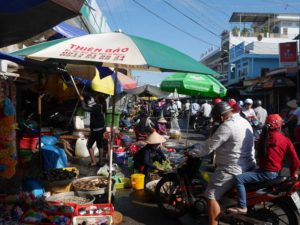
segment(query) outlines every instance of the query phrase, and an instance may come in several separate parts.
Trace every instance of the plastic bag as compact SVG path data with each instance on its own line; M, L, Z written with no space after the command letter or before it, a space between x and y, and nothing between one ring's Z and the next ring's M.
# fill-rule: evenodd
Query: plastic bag
M84 122L83 117L79 116L75 116L73 120L74 129L77 130L85 129L84 128Z
M43 163L43 167L46 171L46 169L57 168L63 168L68 166L67 156L64 150L60 148L53 145L45 145L42 147Z
M78 138L75 144L75 155L78 157L89 157L89 152L87 148L87 142L88 140L86 138L82 137L80 138ZM97 156L99 156L99 151L97 147L96 146L96 141L93 146L94 151L94 155Z
M109 175L109 165L106 164L100 168L99 169L97 172L97 175L102 176L108 177ZM112 172L115 173L120 171L120 170L117 164L113 163L115 164L112 164Z

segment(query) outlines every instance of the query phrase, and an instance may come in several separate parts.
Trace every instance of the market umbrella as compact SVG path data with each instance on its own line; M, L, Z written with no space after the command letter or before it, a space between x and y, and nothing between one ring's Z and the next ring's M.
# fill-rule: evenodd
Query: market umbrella
M1 32L0 47L2 47L17 43L25 40L51 28L55 26L61 22L76 16L80 15L80 10L85 0L25 0L2 0L0 3L0 28Z
M225 97L227 90L218 80L213 77L209 75L198 74L190 73L175 73L163 80L160 87L164 91L172 92L177 91L177 93L182 94L193 96L214 97ZM188 133L189 126L190 120L190 116L189 114L187 124L187 135ZM187 138L186 143L187 145Z
M160 88L152 85L145 85L133 89L127 90L124 91L128 94L134 95L138 95L140 97L144 97L148 98L153 97L160 97L167 96L168 94L168 93L161 91Z
M214 75L218 75L216 72L205 66L189 56L163 44L147 39L122 33L114 32L112 33L90 34L72 38L65 38L51 41L35 45L12 53L14 55L25 56L31 59L43 61L50 61L66 63L83 64L100 64L104 67L121 68L132 70L147 70L165 72L172 72L182 71Z
M97 74L96 74L91 83L92 90L110 95L114 95L114 77L112 76L107 76L101 79L99 75ZM129 90L137 87L137 82L131 78L119 72L117 72L117 92L120 93L124 90Z
M168 77L162 81L160 86L161 90L169 92L174 92L176 89L179 94L183 94L192 96L196 96L211 97L211 98L218 97L225 97L227 90L218 80L213 77L209 75L189 73L175 73Z
M179 72L177 71L200 73L205 74L218 75L216 72L205 66L189 56L163 44L144 38L116 32L112 33L91 34L72 38L61 39L39 44L14 52L13 55L24 56L31 59L43 61L52 61L56 63L63 63L92 64L115 68L117 70L121 68L129 70L145 70L165 72ZM110 149L110 172L108 201L111 202L112 149ZM113 103L112 114L112 129L114 122L115 106ZM115 102L115 95L113 95L113 102ZM115 85L118 79L115 79ZM114 91L116 94L116 87Z

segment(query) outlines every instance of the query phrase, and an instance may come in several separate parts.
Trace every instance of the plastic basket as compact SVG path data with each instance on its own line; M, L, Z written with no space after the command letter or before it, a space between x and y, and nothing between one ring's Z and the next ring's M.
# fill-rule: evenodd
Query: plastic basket
M107 203L105 204L88 204L77 206L75 214L76 216L91 216L108 215L113 215L114 211L114 208L112 204ZM96 209L91 211L96 211L96 210L100 209L103 211L99 213L90 214L91 209L90 211L89 209L90 207L94 207ZM86 213L83 215L80 213L82 210L86 209Z
M81 224L85 221L89 223L86 224L99 224L104 222L97 222L102 219L103 219L107 221L106 224L107 224L111 225L112 223L112 216L108 215L104 215L100 216L77 216L73 217L73 225L77 225Z
M120 189L129 188L131 187L131 180L129 178L123 177L124 178L119 178L116 183L115 185L116 189Z
M60 168L63 170L71 171L74 170L77 175L74 178L62 180L51 181L43 180L42 181L45 187L49 189L53 188L54 190L58 190L55 192L63 192L70 191L71 185L72 182L77 178L79 174L79 170L75 167L67 167L65 168ZM68 189L65 191L57 191L61 189L63 190ZM56 169L56 170L60 170L61 169Z

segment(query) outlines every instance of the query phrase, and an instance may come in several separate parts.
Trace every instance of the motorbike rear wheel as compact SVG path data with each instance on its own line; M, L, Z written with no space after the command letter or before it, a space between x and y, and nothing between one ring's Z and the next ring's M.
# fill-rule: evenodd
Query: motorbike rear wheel
M162 212L164 214L170 217L174 218L178 218L186 214L187 210L188 210L187 203L184 199L182 190L180 186L179 181L175 176L164 176L158 183L155 190L155 196L158 206Z
M259 220L272 223L272 225L300 225L300 224L298 220L297 212L294 212L294 210L290 208L290 206L284 202L279 201L281 202L264 202L266 203L260 205L256 205L250 209L248 213L249 217L252 217Z

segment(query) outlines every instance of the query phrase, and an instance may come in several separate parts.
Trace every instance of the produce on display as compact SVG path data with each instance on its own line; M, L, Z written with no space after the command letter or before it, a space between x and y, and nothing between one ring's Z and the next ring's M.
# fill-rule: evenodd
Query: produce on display
M157 161L156 161L152 164L155 166L160 170L163 171L167 171L172 170L172 166L171 166L170 162L166 161L164 161L161 163Z
M58 181L62 180L71 179L75 178L77 175L77 171L74 169L73 169L70 171L62 169L48 169L48 170L43 172L41 176L42 181L43 180L50 181Z
M108 178L104 177L97 177L99 178L84 179L80 179L73 182L73 185L76 189L81 190L96 190L102 188L106 188L108 184Z

